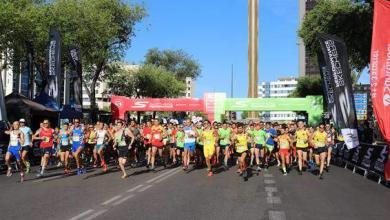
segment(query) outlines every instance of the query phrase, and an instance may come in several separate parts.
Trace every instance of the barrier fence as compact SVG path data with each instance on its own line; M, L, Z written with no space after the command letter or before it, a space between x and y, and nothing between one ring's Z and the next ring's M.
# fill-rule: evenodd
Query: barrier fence
M384 145L378 145L366 144L362 143L357 147L349 150L343 141L334 145L333 149L332 154L334 161L337 165L344 166L344 168L352 167L353 168L352 172L354 173L358 170L364 171L364 177L367 177L369 175L374 175L378 177L378 185L384 180L384 170L387 159L388 151L388 147Z

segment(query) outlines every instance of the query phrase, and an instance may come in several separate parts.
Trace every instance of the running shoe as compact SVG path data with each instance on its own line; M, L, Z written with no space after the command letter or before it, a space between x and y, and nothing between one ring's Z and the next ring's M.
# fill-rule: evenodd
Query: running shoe
M287 172L283 172L283 175L286 176L287 176Z
M248 174L246 170L244 170L244 173L243 171L242 175L245 180L248 176Z
M82 173L80 168L77 168L77 175L81 175Z
M323 180L323 175L321 174L319 174L319 179L322 180Z
M129 175L125 174L121 176L122 179L126 179L128 176Z
M87 172L86 168L82 168L81 170L82 174L86 174Z
M256 170L259 171L261 171L262 170L260 166L257 166Z
M210 178L213 174L213 172L209 171L208 174L208 175Z
M7 171L7 175L5 176L9 177L12 176L12 171L10 167Z
M60 162L58 162L57 167L61 167L62 165L62 163Z
M20 174L20 182L23 183L24 181L24 174L22 171Z
M106 164L103 164L103 171L106 172L107 172L108 169Z
M302 175L302 171L299 171L299 175Z

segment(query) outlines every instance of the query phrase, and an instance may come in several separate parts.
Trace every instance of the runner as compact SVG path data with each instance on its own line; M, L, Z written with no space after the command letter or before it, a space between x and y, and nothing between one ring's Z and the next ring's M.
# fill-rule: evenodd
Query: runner
M196 167L200 168L201 167L203 166L204 152L203 153L204 145L204 144L202 140L202 134L203 130L202 127L202 123L200 122L198 122L196 126L196 131L197 135L196 142Z
M145 126L144 126L142 134L144 141L144 146L146 150L147 160L147 162L146 167L149 168L151 163L151 154L152 148L151 143L152 139L151 130L152 125L150 121L147 121Z
M129 129L133 134L135 138L134 142L133 143L131 155L134 155L134 164L132 164L133 168L137 166L141 156L138 154L142 152L141 144L142 146L141 136L141 132L135 120L132 120L130 123Z
M271 157L275 147L275 143L274 138L278 137L277 136L277 131L273 128L271 126L271 122L266 122L266 123L265 127L266 137L265 155L264 156L265 158L264 163L265 161L264 167L265 165L265 169L268 169L270 157Z
M236 171L245 178L247 178L247 170L246 162L245 160L248 153L248 142L251 140L247 133L244 132L244 129L242 124L238 124L237 127L237 134L234 134L233 139L235 141L236 151L237 155L238 153L238 161L239 169Z
M299 121L298 124L298 128L296 132L296 144L298 159L298 169L299 175L302 175L303 166L307 163L307 159L308 145L310 135L308 131L307 131L303 122L304 121Z
M129 147L133 144L134 138L134 137L130 130L124 127L124 125L123 121L119 120L118 120L116 124L116 130L114 140L114 150L118 150L118 161L122 174L121 178L124 179L128 177L127 172L126 174L125 166L127 159L128 154L131 147ZM126 141L126 138L131 138L131 143L128 145Z
M217 154L218 156L219 148L223 150L222 151L224 155L224 163L223 165L225 170L228 170L228 161L230 157L230 149L232 134L231 129L227 127L229 126L228 125L226 121L222 124L222 126L218 131L218 137L220 145L217 148Z
M20 182L24 182L24 176L23 167L21 162L21 158L20 154L21 146L24 145L25 137L24 139L24 134L20 129L20 125L18 121L14 121L11 128L9 131L5 131L5 134L10 135L10 140L7 152L5 158L5 162L8 168L7 171L7 177L10 177L12 174L12 169L10 164L12 157L15 157L18 167L19 165L20 171Z
M219 138L218 140L215 148L216 156L213 161L213 165L218 164L219 164L220 156L220 151L221 139ZM219 137L219 127L217 122L215 121L214 121L212 126L214 130L218 135Z
M104 128L104 126L103 122L97 122L96 133L96 143L95 147L93 151L94 157L94 163L96 164L99 158L100 158L101 165L105 173L107 170L107 165L105 161L104 152L106 144L110 139L110 137L108 133Z
M314 151L313 151L315 158L316 165L319 166L319 178L322 179L323 179L323 173L325 162L326 155L327 151L326 144L327 134L324 129L325 128L324 124L320 124L319 129L320 130L315 131L313 135L313 140L312 140L314 147Z
M164 129L160 124L159 120L155 119L154 122L153 126L151 128L151 141L152 147L150 163L151 165L150 169L153 170L155 169L155 161L157 150L164 167L165 165L166 167L165 162L163 159L163 146L164 148L163 140L165 133Z
M55 134L54 129L50 128L50 124L49 120L45 119L42 124L42 127L39 129L37 131L33 136L33 140L40 140L41 158L41 169L37 175L37 177L42 177L44 174L45 169L48 163L49 159L52 154L52 149L54 144Z
M175 165L177 164L176 155L176 135L177 131L173 123L171 121L168 125L167 133L168 139L168 146L169 150L170 158L171 159L173 164Z
M333 126L332 128L330 124L326 124L325 129L327 130L325 130L327 134L326 146L327 150L327 159L325 167L325 169L328 173L329 172L331 159L332 153L333 148L335 143L335 135L333 131Z
M185 170L187 170L189 166L191 158L192 157L195 150L196 131L194 127L193 128L192 123L190 119L187 119L185 122L184 131L185 135L184 144L184 154L183 163L184 161L183 168Z
M250 122L249 127L246 131L246 132L251 139L250 143L249 141L248 143L248 147L250 154L250 167L253 167L253 162L255 158L255 154L254 137L254 131L255 131L253 122Z
M282 125L282 126L280 129L281 134L278 138L278 143L280 147L279 152L280 157L281 159L281 163L282 167L283 175L287 175L287 167L290 163L290 147L292 146L292 142L290 137L288 131L287 125Z
M183 159L182 155L184 152L184 142L185 136L184 129L183 125L179 125L178 128L178 130L176 134L176 144L177 152L176 156L178 157L177 160L180 160L181 163L183 163Z
M79 119L75 119L74 121L74 125L71 131L72 149L72 153L74 158L76 162L77 170L77 175L82 175L80 174L86 173L86 169L85 169L81 159L80 157L83 150L84 144L83 142L84 138L84 132L82 126L80 125L80 121Z
M69 163L69 155L71 151L70 138L71 131L68 123L64 123L63 126L59 132L58 139L58 141L57 141L60 145L60 160L64 166L64 172L65 174L69 174L70 170Z
M257 171L261 171L260 162L260 157L258 156L261 156L261 158L264 158L264 152L266 136L266 132L261 128L261 124L260 123L256 123L255 129L253 133L254 141L253 139L254 151L257 167Z
M88 129L85 135L85 147L84 152L86 155L87 160L90 164L95 157L95 153L94 150L96 146L96 133L94 125L90 124L89 126L88 124ZM96 168L97 166L97 160L95 159L93 163L93 167Z
M24 143L22 146L22 151L21 160L26 168L25 174L26 173L27 175L30 171L30 163L28 158L28 154L29 150L32 146L32 140L31 142L32 136L32 132L30 128L26 126L26 122L25 119L20 119L19 121L20 127L20 131L23 133L24 137Z
M203 132L200 134L201 136L200 140L203 144L203 151L207 167L208 175L208 176L212 176L213 174L211 162L211 158L214 156L215 152L215 146L217 142L218 138L218 136L211 127L211 126L210 122L206 120L203 124L204 128Z

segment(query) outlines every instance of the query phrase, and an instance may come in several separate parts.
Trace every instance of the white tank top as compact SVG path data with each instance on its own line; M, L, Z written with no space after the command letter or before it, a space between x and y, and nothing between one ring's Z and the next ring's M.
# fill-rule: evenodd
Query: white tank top
M97 145L102 145L104 142L105 137L107 132L106 130L99 130L96 132L97 138Z
M15 131L12 131L10 134L10 139L9 146L16 147L16 146L20 146L20 134L19 132L15 133Z

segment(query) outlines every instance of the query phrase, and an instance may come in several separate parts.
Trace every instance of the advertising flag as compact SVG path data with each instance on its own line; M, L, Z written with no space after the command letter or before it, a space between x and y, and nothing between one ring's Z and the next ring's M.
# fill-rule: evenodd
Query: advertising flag
M74 108L79 111L81 112L82 106L82 67L81 60L79 55L79 51L76 47L72 47L69 52L69 56L71 67L71 72L70 76L71 80L71 88L72 86L71 93L71 104L72 102Z
M333 84L332 85L333 79L333 77L330 71L328 71L324 58L322 54L318 54L317 56L318 58L318 62L320 70L321 77L322 79L323 89L325 100L327 104L327 108L330 113L335 116L337 116L338 112L337 107L335 104L335 100ZM336 127L340 127L336 119L332 116L332 120L336 126Z
M49 37L48 56L47 60L48 74L48 81L46 86L45 91L48 95L54 98L59 105L60 101L60 96L59 85L61 70L61 50L60 33L55 29L51 29L50 32Z
M382 0L375 0L374 7L374 11L373 30L371 51L370 72L371 94L374 113L380 130L388 145L390 145L390 27L390 1ZM385 169L385 176L388 181L390 180L390 160L388 157Z
M352 85L351 73L348 61L346 46L343 40L335 36L324 34L319 34L318 38L320 42L326 65L326 69L332 76L331 84L332 84L334 92L334 100L337 110L332 112L332 116L335 121L338 128L340 128L345 140L345 142L348 148L355 148L359 143L356 126L357 128L356 113L354 103Z

